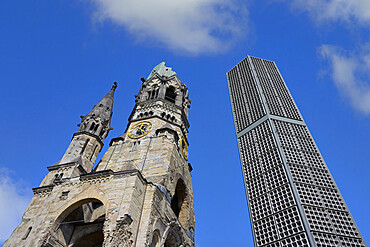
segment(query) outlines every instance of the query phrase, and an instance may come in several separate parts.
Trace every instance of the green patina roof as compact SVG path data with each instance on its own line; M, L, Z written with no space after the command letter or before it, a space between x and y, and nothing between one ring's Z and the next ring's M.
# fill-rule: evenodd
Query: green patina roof
M176 75L176 72L172 71L172 69L171 67L167 67L165 66L165 62L161 62L161 63L154 67L150 74L147 78L148 79L154 75L156 73L162 76L171 77L169 76Z

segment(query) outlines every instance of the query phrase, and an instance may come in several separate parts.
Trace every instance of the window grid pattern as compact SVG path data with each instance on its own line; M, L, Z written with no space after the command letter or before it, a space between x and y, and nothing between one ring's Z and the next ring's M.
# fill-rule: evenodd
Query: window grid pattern
M343 242L350 243L356 246L357 240L362 241L358 230L354 223L344 202L314 142L306 126L291 123L283 121L272 120L290 172L293 182L302 205L311 231L318 246L339 246ZM343 237L342 241L339 237Z
M299 214L287 176L280 156L268 121L265 121L242 136L238 139L241 150L241 156L246 182L247 189L252 222L254 229L256 242L257 246L285 246L280 244L283 239L289 238L293 235L297 235L297 238L293 238L285 241L290 241L293 246L302 240L300 236L304 231L303 224Z
M258 58L248 57L238 64L227 74L236 129L238 133L266 115L261 99L262 94L270 114L286 118L285 122L271 118L238 137L240 156L243 170L256 246L268 247L303 246L310 246L302 221L301 216L305 217L314 242L318 247L345 246L362 247L366 246L333 179L316 146L306 126L302 124L293 124L290 119L302 121L300 114L274 62L263 60ZM302 215L298 211L298 206L293 196L292 188L298 197ZM257 87L257 81L253 76L257 76L261 93ZM279 145L275 142L274 135L278 138ZM292 185L288 180L288 175L292 180ZM281 155L285 158L284 165ZM272 123L273 129L269 128Z
M237 132L241 131L265 115L266 115L263 106L261 99L259 96L257 86L252 76L250 68L246 58L231 70L227 73L229 85L231 97L231 103L233 106L233 111L235 118L235 124Z
M270 61L252 57L251 60L254 67L264 96L268 107L269 108L270 114L298 120L302 120L298 110L289 92L274 63Z

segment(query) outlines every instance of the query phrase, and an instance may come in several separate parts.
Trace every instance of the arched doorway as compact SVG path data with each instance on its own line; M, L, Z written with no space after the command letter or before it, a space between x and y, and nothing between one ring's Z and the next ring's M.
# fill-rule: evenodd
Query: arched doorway
M158 230L157 230L155 231L154 231L151 245L149 246L152 247L159 247L160 245L160 235Z
M57 221L59 224L54 235L58 242L65 246L72 247L102 247L104 239L103 230L103 226L105 219L105 207L101 201L94 199L89 199L77 203L66 209L61 215Z
M172 231L167 235L167 236L166 240L164 244L164 247L176 247L180 246L181 241L179 240L179 236Z

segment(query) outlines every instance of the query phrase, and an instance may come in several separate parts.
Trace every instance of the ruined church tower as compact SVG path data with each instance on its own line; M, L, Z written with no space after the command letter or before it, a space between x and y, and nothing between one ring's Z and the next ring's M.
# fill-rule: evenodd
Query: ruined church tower
M190 102L186 85L181 82L174 71L162 62L154 68L147 79L142 78L142 84L139 92L135 97L135 105L124 133L110 141L110 146L100 162L94 167L97 156L103 146L103 142L111 128L110 124L112 115L114 93L117 87L116 82L108 93L86 116L81 116L82 120L66 152L60 161L48 167L49 172L39 187L33 189L34 195L23 216L21 222L4 245L15 247L22 246L77 247L120 246L177 247L194 246L194 228L195 224L191 172L192 168L188 161L188 113Z

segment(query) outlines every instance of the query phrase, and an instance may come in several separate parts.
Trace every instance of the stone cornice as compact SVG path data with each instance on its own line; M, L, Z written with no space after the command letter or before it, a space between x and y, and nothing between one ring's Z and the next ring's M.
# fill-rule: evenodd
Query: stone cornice
M80 163L76 161L72 161L74 162L70 162L62 164L54 165L47 167L48 170L51 171L66 167L74 166L75 165Z
M111 170L103 170L101 171L89 173L84 174L80 175L80 180L84 180L100 178L111 176L113 173L113 171Z
M170 106L170 107L174 107L180 110L181 110L181 117L187 129L191 126L190 125L187 118L185 113L183 107L177 106L177 105L166 100L161 98L158 98L154 99L148 100L141 102L137 102L134 107L129 117L129 122L134 121L136 120L131 120L132 117L134 112L136 111L137 106L141 106L145 105L149 103L153 103L157 101L160 101ZM163 105L156 105L156 107L165 108ZM170 123L172 123L171 121Z
M46 185L48 186L44 186L32 188L32 189L35 195L36 194L37 194L45 192L49 192L53 190L54 185Z
M77 132L73 134L73 137L80 135L85 134L92 137L96 138L99 143L102 147L104 145L100 137L97 135L92 134L86 131L80 131L82 132Z

